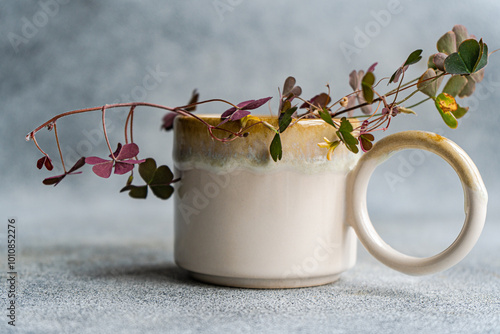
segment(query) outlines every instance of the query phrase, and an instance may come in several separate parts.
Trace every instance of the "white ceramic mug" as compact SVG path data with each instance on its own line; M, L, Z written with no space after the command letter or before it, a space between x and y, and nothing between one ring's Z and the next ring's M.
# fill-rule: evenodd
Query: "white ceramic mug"
M319 119L302 120L282 133L283 159L274 163L269 154L269 146L274 134L261 124L253 127L248 136L225 144L211 139L205 126L193 118L177 117L175 124L174 157L176 172L181 178L175 193L175 260L178 266L186 270L196 279L220 285L257 288L285 288L311 286L329 283L337 280L340 274L354 265L356 258L356 235L371 254L388 266L405 273L415 275L428 274L447 269L460 261L471 249L479 237L485 221L487 201L487 192L476 166L462 149L448 139L427 132L409 131L393 134L379 140L368 153L354 154L341 147L337 148L331 161L326 160L326 150L316 145L325 137L331 140L335 139L335 129ZM381 239L372 225L367 211L366 194L369 178L376 167L397 151L414 148L427 150L437 154L449 163L457 173L463 185L466 217L462 230L452 245L439 254L426 258L411 257L394 250ZM215 125L221 120L215 116L203 116L204 120ZM267 122L278 124L276 119L263 117ZM238 129L236 124L227 124L234 130Z

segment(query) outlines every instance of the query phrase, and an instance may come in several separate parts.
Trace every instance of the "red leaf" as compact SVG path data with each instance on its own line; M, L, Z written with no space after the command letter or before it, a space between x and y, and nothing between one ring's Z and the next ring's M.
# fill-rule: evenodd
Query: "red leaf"
M97 164L92 167L93 172L97 175L104 178L109 178L111 174L113 166L113 161L107 161L104 163Z
M134 168L134 165L132 164L122 162L118 162L118 160L115 164L115 168L114 173L120 175L126 174Z
M37 161L37 168L40 169L44 166L50 171L53 169L53 164L52 166L51 159L47 156L45 156L41 158Z
M117 149L116 149L114 153L113 151L113 156L116 158L119 154L122 148L122 147L121 143L118 143L117 145ZM110 153L109 157L112 158L112 156Z
M138 155L139 151L139 146L134 143L128 143L130 144L125 144L118 153L119 154L115 155L116 160L120 160L129 159L134 157Z
M221 118L224 119L229 117L238 110L251 110L259 108L261 106L270 100L273 97L266 97L268 98L264 98L256 100L252 100L244 101L238 104L237 107L239 108L232 107L228 109L223 113L222 112Z
M379 62L376 62L370 66L367 71L368 72L372 72L374 71L376 66L378 63Z
M85 158L85 163L92 165L94 165L104 163L110 161L97 157L89 157Z
M163 123L161 128L167 130L173 129L174 122L175 118L180 114L174 112L170 112L165 115L162 120Z
M241 119L246 116L250 114L251 114L251 112L246 110L239 110L235 112L230 116L230 118L233 122L234 121Z
M85 157L81 157L75 164L68 172L68 174L72 173L78 169L84 166L86 161L86 159Z
M221 119L224 119L230 117L237 109L235 107L231 107L221 114Z
M62 175L60 175L47 178L43 180L43 184L48 185L52 185L52 183L55 187L66 175L64 174Z
M245 106L239 109L248 110L256 109L268 102L272 97L265 97L267 98L263 98L256 100L245 101L248 102Z
M131 160L117 161L115 164L115 169L114 173L120 175L124 174L130 171L134 168L134 164L140 164L146 161L147 160L144 159L140 160Z

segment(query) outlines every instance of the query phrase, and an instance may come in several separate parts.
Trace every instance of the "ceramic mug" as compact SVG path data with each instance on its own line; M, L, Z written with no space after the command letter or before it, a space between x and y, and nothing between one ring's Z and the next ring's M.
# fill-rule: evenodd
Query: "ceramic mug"
M415 275L429 274L449 268L463 259L479 238L486 217L487 193L477 168L464 151L454 143L438 135L419 131L408 131L390 135L378 141L368 153L354 154L341 146L336 149L331 161L326 160L326 149L317 146L325 138L335 140L335 128L318 119L301 120L281 134L283 158L276 163L270 158L269 147L274 133L261 124L252 127L247 137L224 143L211 139L204 125L191 117L177 117L174 126L174 161L176 172L181 178L175 193L175 260L178 266L188 271L194 278L211 283L228 286L258 288L287 288L319 285L336 281L342 272L355 265L357 237L371 254L386 265L404 273ZM423 149L434 153L446 160L455 170L463 184L466 217L462 230L454 242L443 252L427 258L417 258L403 254L393 249L382 240L372 225L367 211L366 196L368 181L375 168L394 153L406 149ZM221 120L215 116L201 116L206 122L215 125ZM265 121L277 125L276 117L260 117ZM227 127L235 131L240 127L228 122Z

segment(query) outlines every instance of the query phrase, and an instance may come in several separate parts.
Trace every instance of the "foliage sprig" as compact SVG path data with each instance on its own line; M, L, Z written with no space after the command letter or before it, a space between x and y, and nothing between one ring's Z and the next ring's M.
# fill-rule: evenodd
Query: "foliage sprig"
M458 120L468 112L468 107L460 106L455 99L473 95L476 83L482 81L489 56L487 44L469 34L464 26L458 25L437 40L437 53L429 56L426 71L418 77L405 82L405 75L409 67L422 60L422 49L414 50L391 76L377 80L375 74L376 62L365 71L352 71L349 76L349 84L354 91L334 100L328 84L326 92L321 92L308 99L302 99L302 88L296 85L296 78L289 76L279 91L279 101L277 113L278 125L274 126L256 116L251 112L270 102L271 97L249 100L234 104L223 99L212 99L199 101L199 94L195 89L187 105L172 107L142 102L120 103L65 112L54 117L37 127L26 136L26 140L32 140L43 156L37 160L37 168L53 169L52 158L37 144L36 135L42 129L54 130L55 137L64 174L46 178L42 183L56 186L65 176L82 173L75 171L87 164L93 165L92 169L97 176L108 178L114 169L115 174L131 173L124 188L132 198L146 198L149 189L160 199L168 199L174 192L172 184L178 181L168 166L157 167L154 158L138 159L139 148L133 139L133 125L136 108L151 108L169 111L162 119L161 128L168 131L173 128L175 118L180 115L194 118L205 126L211 138L224 143L248 136L252 127L262 125L274 134L269 147L270 157L277 162L283 158L281 135L301 119L314 118L320 119L335 128L336 138L324 138L317 146L327 149L326 154L329 161L336 150L341 144L354 153L371 150L375 139L373 132L387 130L393 118L402 113L415 114L411 109L431 99L443 120L450 128L458 127ZM57 130L57 121L62 117L95 111L101 112L104 137L109 151L109 159L94 157L82 158L70 169L66 170ZM105 116L107 111L119 108L129 108L124 129L124 144L117 143L117 149L112 151L107 131ZM221 115L220 122L213 126L195 114L198 105L218 102L230 106ZM134 167L137 163L140 176L147 184L139 186L132 185ZM384 94L380 92L378 86L383 81L396 86ZM403 105L419 93L426 97L408 106ZM230 130L222 125L229 122L239 125L237 131ZM353 125L348 118L356 118L361 121ZM447 79L443 89L439 93L440 85ZM355 110L361 110L361 115L354 116Z

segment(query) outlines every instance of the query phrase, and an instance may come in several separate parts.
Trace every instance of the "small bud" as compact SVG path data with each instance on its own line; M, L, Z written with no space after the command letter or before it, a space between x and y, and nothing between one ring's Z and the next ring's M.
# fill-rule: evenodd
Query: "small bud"
M398 107L399 112L400 112L408 114L412 114L416 115L416 112L411 109L403 107L399 106L401 107Z
M244 134L243 132L243 137L248 137L249 136L249 132L245 132Z
M449 56L443 53L438 53L433 56L432 61L438 70L445 71L445 68L444 66L445 60Z
M349 99L348 97L344 97L340 100L340 104L342 107L346 107L348 105Z
M365 131L368 128L369 122L370 121L367 120L363 121L363 122L360 129L361 131Z

